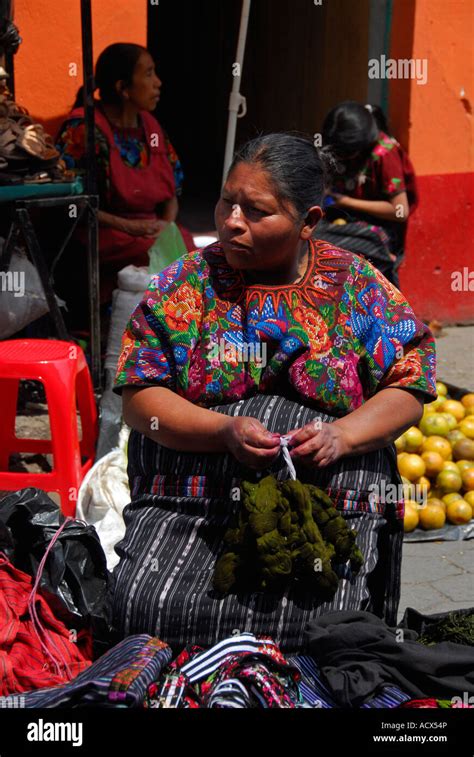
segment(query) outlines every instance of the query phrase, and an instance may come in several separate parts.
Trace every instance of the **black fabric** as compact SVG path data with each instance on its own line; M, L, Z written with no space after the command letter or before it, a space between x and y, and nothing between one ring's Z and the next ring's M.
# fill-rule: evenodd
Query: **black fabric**
M368 612L341 611L326 614L309 622L306 629L307 650L315 658L335 698L342 707L359 707L385 685L396 684L413 698L437 697L450 699L454 696L462 696L466 692L470 695L474 694L474 648L449 642L426 646L416 641L418 634L413 630L388 627L380 618Z
M389 623L396 622L400 591L400 576L403 522L394 503L370 501L371 488L399 482L394 447L390 447L360 456L345 458L324 469L311 469L296 465L298 479L325 489L350 526L357 532L357 543L364 556L364 565L358 575L353 576L347 566L341 570L337 594L330 603L291 584L286 591L272 593L254 592L218 596L211 585L214 566L224 547L223 539L231 519L240 507L232 494L242 479L257 480L257 472L241 465L229 453L186 453L168 449L132 430L128 445L128 469L132 501L123 511L126 530L124 538L114 547L121 560L114 570L113 623L121 637L141 632L157 636L179 651L187 643L208 647L231 635L235 629L273 637L285 654L301 652L306 624L312 617L338 609L367 610L379 614ZM258 419L272 432L284 433L293 428L301 427L317 417L330 422L331 417L279 396L258 394L251 398L211 409L232 416L250 416ZM287 466L281 454L269 470L281 481L288 477Z
M352 252L365 258L380 271L390 282L399 288L398 269L403 259L406 225L394 222L383 221L367 214L351 211L350 213L341 209L329 207L325 212L325 216L318 224L315 237L331 243L338 247ZM346 221L346 225L337 225L332 222L340 217ZM396 261L392 260L391 253L396 256Z

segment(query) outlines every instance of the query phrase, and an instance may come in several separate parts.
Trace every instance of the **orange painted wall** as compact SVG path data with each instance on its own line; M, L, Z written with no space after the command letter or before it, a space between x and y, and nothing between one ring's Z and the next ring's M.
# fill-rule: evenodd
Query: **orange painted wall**
M410 150L416 157L419 174L454 173L474 170L474 125L472 111L474 104L474 58L472 54L474 9L473 0L417 0L414 33L414 46L417 57L428 59L428 82L424 87L412 82L411 111L412 128Z
M74 0L15 0L15 21L23 41L14 59L15 73L15 100L29 109L32 116L43 125L54 136L64 117L72 107L77 90L82 83L82 62L80 16L80 1ZM94 61L105 47L114 42L133 42L145 45L147 32L147 4L145 0L92 0L93 40ZM69 69L71 64L77 63L77 77L70 76Z
M474 57L472 53L474 34L474 3L470 0L395 0L391 39L391 58L418 58L427 60L428 79L426 84L419 84L414 80L390 80L390 119L394 131L409 149L411 157L415 160L418 174L455 173L474 170L474 124L472 112L474 105Z
M417 84L416 80L390 80L389 99L389 116L393 132L408 150L418 177L420 204L409 224L405 261L400 271L401 288L419 315L426 318L437 318L445 323L474 321L472 291L454 292L451 286L453 272L462 270L466 266L472 269L472 253L474 155L474 59L472 55L472 41L474 37L474 3L469 0L395 0L392 24L390 57L397 59L401 58L428 59L428 79L426 84Z

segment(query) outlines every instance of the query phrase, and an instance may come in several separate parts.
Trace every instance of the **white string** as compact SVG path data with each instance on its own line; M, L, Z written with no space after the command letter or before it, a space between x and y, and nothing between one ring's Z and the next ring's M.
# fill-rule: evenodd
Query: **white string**
M290 476L291 479L296 480L296 471L291 457L289 452L288 447L290 441L290 437L284 436L280 436L280 444L282 453L289 470Z

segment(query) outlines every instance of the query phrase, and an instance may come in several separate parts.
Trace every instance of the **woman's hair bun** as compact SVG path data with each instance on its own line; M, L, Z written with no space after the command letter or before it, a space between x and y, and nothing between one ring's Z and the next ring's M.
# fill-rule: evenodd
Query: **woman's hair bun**
M339 174L344 173L344 167L337 157L331 146L327 145L320 148L316 148L318 151L319 158L322 164L326 181L326 184L330 184L332 178Z

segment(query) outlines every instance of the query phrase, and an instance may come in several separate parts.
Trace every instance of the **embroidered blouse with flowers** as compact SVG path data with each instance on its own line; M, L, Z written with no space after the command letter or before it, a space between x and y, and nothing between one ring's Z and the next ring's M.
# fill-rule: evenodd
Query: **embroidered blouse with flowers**
M124 334L116 378L115 392L126 386L164 386L203 408L233 402L260 393L281 395L336 416L346 415L382 388L397 387L420 392L429 400L435 398L435 347L431 332L416 316L401 294L369 263L356 255L318 240L309 242L308 267L302 280L294 284L277 287L246 283L243 273L228 266L222 247L218 244L185 255L151 280L150 287L132 314Z

